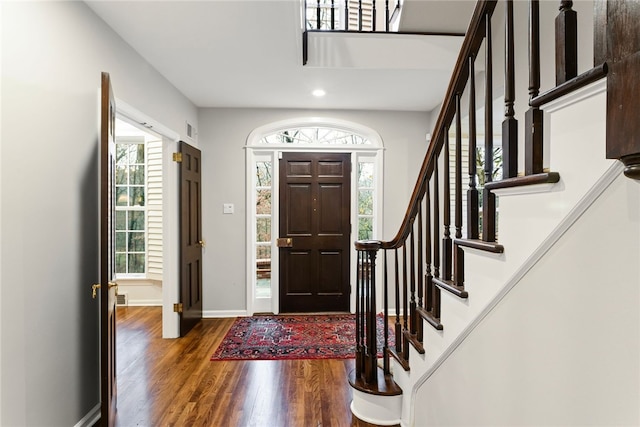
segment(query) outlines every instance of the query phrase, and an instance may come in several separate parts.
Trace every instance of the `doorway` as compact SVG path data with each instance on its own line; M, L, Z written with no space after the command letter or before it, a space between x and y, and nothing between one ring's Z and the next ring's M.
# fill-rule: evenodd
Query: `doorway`
M161 246L161 256L154 255L150 279L166 285L156 285L158 293L148 294L146 298L137 293L140 289L134 287L134 291L128 295L131 305L162 305L162 338L176 338L180 336L179 319L179 314L173 311L173 304L180 299L178 286L179 278L179 171L172 159L171 153L179 151L178 141L181 139L178 133L156 121L121 99L116 98L117 117L140 131L150 134L161 141L160 146L155 146L155 153L151 153L151 157L156 156L160 161L153 179L157 181L153 186L161 190L161 201L156 197L156 212L160 215L155 217L156 227L162 229ZM176 286L166 286L170 283ZM115 132L118 133L118 125Z
M350 222L350 199L351 157L349 153L284 152L279 162L280 189L279 194L279 237L277 241L280 271L279 290L279 306L281 312L324 312L349 311L349 298L350 288L349 277L351 237Z
M381 137L377 132L359 124L338 119L313 117L286 120L269 124L255 129L249 136L246 151L247 193L247 248L246 275L247 314L262 313L278 313L284 310L280 305L280 279L285 270L281 265L277 240L283 236L279 219L281 210L280 193L281 176L279 162L288 153L318 153L348 155L349 194L349 211L348 253L352 252L354 240L374 239L382 237L383 159L383 146ZM353 312L355 308L355 295L350 288L356 277L355 256L349 256L348 261L348 288L345 292L348 303L345 310Z

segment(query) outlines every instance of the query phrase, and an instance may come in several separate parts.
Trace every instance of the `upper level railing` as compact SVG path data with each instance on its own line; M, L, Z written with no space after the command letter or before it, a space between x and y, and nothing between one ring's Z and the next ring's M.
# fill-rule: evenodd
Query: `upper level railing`
M382 303L385 319L389 322L390 306L395 308L395 345L392 349L385 338L383 373L390 376L390 356L394 357L405 369L409 369L409 345L423 354L423 322L442 330L440 297L442 289L460 298L467 298L468 294L464 287L464 246L500 254L504 249L496 240L496 202L493 189L559 181L559 173L545 171L543 167L543 116L540 107L554 99L603 77L607 71L606 62L577 76L577 19L571 1L561 1L556 23L556 86L540 95L540 0L528 0L528 23L520 23L520 27L528 27L529 108L524 115L524 176L517 176L518 142L517 121L514 108L515 92L514 1L506 0L500 2L504 8L504 93L494 94L495 71L493 66L494 50L492 19L498 0L478 0L464 40L423 162L402 223L394 238L387 241L357 241L355 245L358 255L358 271L356 295L357 340L356 347L356 371L350 382L357 389L382 394L377 372L376 324L375 320L377 279L382 281ZM501 157L502 179L494 182L494 127L493 102L502 95L504 99L504 115L501 136ZM477 96L477 77L483 78L484 96ZM483 110L483 131L479 132L476 114ZM483 61L484 73L476 74L476 61ZM382 263L382 278L376 278L376 263ZM468 111L463 111L462 105L468 105ZM463 128L463 117L468 124Z
M387 32L394 31L394 24L399 16L401 5L400 0L304 0L304 6L306 21L305 30L345 31L364 32Z

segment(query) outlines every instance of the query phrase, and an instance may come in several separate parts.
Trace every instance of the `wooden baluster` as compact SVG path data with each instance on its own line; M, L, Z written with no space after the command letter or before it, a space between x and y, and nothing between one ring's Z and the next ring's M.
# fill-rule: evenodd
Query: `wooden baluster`
M440 237L439 224L439 214L440 210L439 201L439 181L438 160L437 156L434 160L434 170L433 175L434 179L433 196L433 225L434 229L433 234L433 254L434 276L436 278L440 278L440 264L439 241ZM439 300L440 292L440 287L433 285L433 313L434 317L439 318L440 316L440 304Z
M396 353L401 354L403 349L402 342L402 332L401 315L400 280L399 260L398 253L398 248L394 249L395 257L395 297L396 305L395 328L395 333Z
M316 19L316 29L320 30L321 28L321 0L317 0Z
M417 221L418 225L417 262L417 270L416 274L417 280L417 306L423 309L423 295L424 291L423 276L423 250L424 252L423 240L422 205L421 201L418 207ZM418 341L422 342L422 322L416 314L416 333ZM425 193L421 190L422 194Z
M493 181L493 99L492 44L491 22L490 17L486 17L485 53L485 131L485 139L484 144L485 152L484 167L485 183Z
M384 327L383 332L384 341L383 348L383 370L385 375L390 375L389 347L389 330L388 326L389 322L389 311L388 288L388 264L387 251L384 249L384 267L383 272L384 276L383 278L384 282L383 293L383 313L384 319L383 323Z
M425 252L426 262L426 281L425 288L426 304L425 308L428 312L433 310L433 277L431 273L431 247L432 243L431 234L431 226L432 228L431 218L430 183L428 179L425 184L425 223L426 227L425 242L426 254Z
M416 309L416 294L415 296L416 288L416 268L415 261L416 257L415 244L414 230L415 224L415 216L411 221L413 225L410 233L410 300L409 307L410 329L410 333L415 336L416 332L417 324Z
M376 0L373 0L372 3L372 31L376 31L376 17L377 13L376 10Z
M385 0L385 32L389 32L390 30L390 17L389 0Z
M476 97L475 74L475 57L469 57L469 82L470 86L469 105L469 150L468 157L469 179L469 187L467 191L467 238L472 239L479 239L479 202L478 191L476 186L477 178L477 161L476 157L477 143L476 112Z
M362 358L362 339L363 335L361 330L362 326L361 318L362 314L361 295L364 293L360 290L363 284L363 278L361 269L363 268L363 252L359 250L357 252L357 268L356 291L356 355L356 359L355 363L356 367L356 375L359 379L363 373Z
M358 31L362 31L363 25L363 17L362 0L359 0L358 3L359 4L358 9Z
M517 176L517 147L518 143L517 124L514 107L515 96L514 33L513 8L513 0L506 0L505 5L505 97L505 116L502 126L502 145L503 167L503 178L511 178Z
M349 4L350 0L345 0L344 3L345 4L344 11L344 27L345 31L348 31L349 29Z
M449 128L447 127L445 132L444 141L444 161L443 182L444 186L443 195L443 219L444 231L442 245L442 278L445 280L451 280L452 264L452 245L450 231L450 224L451 220L450 209L450 166L449 147L450 143L449 138Z
M455 238L458 239L462 238L462 147L462 134L461 111L461 94L457 93L455 101L456 109L456 125L455 164ZM464 253L462 248L458 245L454 245L453 252L453 260L454 272L453 277L456 285L462 286L464 280L463 276L464 262Z
M486 17L486 25L485 44L486 48L485 61L486 76L485 81L485 153L484 164L485 184L493 180L493 111L492 104L493 98L492 81L493 77L492 68L492 44L491 21L490 17ZM495 195L483 188L483 240L489 242L495 242Z
M369 384L376 384L378 376L377 373L377 342L376 299L375 285L376 281L376 276L375 271L377 251L371 250L369 253L369 278L367 291L369 296L368 301L369 301L367 325L368 326L367 333L368 335L367 340L369 357L367 366L368 372L367 379Z
M402 294L403 302L403 331L409 331L408 318L408 313L409 309L408 305L407 274L407 249L406 242L403 246L403 290ZM409 353L409 347L407 343L403 341L403 358L408 361Z
M331 19L331 30L335 30L335 0L331 0L331 15L330 13Z
M530 107L525 114L525 175L531 175L543 172L543 115L541 110L536 107ZM529 82L529 102L539 94L540 80L539 15L539 0L529 0Z
M455 238L462 238L462 135L461 112L461 94L457 93L456 96L456 131L455 160Z
M560 2L559 13L555 20L555 44L556 66L556 85L559 85L577 76L577 13L572 9L573 1L569 0L564 0Z

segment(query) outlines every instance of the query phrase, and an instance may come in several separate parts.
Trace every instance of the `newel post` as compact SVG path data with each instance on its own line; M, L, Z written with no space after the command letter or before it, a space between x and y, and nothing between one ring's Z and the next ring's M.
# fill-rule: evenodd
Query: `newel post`
M357 253L356 307L356 378L366 384L372 385L377 383L377 335L376 330L377 326L376 319L376 260L377 254L381 247L381 241L356 241L355 246Z
M627 177L640 180L640 3L636 0L617 0L613 1L595 0L594 13L594 66L606 61L609 69L607 83L606 158L621 160L625 166L624 173Z

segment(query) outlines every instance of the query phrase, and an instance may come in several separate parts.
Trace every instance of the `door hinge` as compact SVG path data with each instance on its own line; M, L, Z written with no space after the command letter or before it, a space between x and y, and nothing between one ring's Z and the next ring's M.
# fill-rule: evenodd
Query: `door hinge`
M174 303L173 307L173 311L177 313L183 313L183 304L181 303Z
M182 152L175 152L177 153L173 153L172 157L173 161L178 162L178 163L182 162Z

